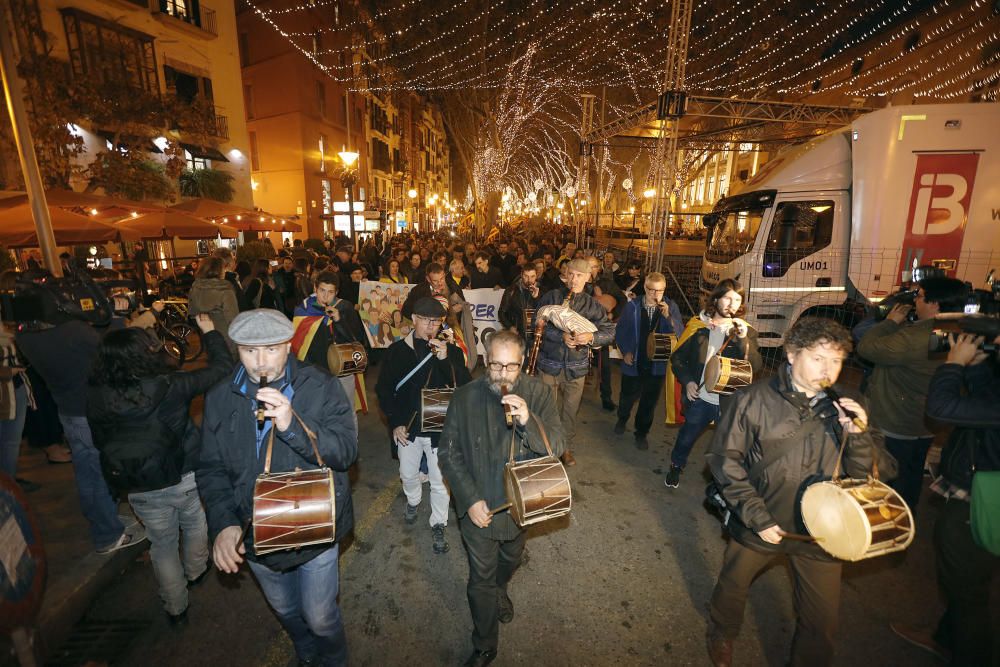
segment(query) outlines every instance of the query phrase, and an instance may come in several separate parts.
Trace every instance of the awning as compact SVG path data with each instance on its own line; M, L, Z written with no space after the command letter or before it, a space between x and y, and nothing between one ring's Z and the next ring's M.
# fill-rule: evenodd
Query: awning
M127 149L132 146L140 146L144 150L156 153L162 153L162 150L151 141L132 135L120 134L117 149ZM96 130L95 133L109 142L113 141L115 136L115 132L104 130Z
M230 162L221 152L214 148L180 142L180 146L189 153L193 158L208 159L217 161Z

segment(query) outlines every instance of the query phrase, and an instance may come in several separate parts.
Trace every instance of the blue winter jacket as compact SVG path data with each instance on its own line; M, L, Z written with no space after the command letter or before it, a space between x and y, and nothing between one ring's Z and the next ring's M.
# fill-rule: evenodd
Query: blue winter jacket
M616 343L623 357L630 353L634 355L633 364L629 365L622 361L621 370L624 375L637 376L639 372L640 349L645 357L646 338L640 334L643 297L637 297L626 304L621 317L617 324L615 336ZM678 336L683 328L683 323L678 306L670 299L664 296L663 301L669 305L669 317L659 317L656 328L657 333L672 333ZM652 362L651 375L659 377L665 376L667 362Z

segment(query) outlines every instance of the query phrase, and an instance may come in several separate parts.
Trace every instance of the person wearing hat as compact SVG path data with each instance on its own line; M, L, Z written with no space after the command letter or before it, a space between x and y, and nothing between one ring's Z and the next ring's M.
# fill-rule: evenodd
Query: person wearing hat
M230 325L229 338L237 345L240 362L230 377L207 392L204 407L201 456L195 476L205 507L214 563L221 572L236 574L245 558L274 612L293 643L300 665L319 660L338 665L347 665L346 635L337 599L339 588L338 560L340 540L352 529L354 521L348 470L357 458L357 433L351 405L339 381L324 370L298 361L290 352L294 326L281 312L271 309L255 309L239 314ZM333 471L335 493L336 541L259 555L254 551L253 530L247 530L253 513L255 479L264 471L271 429L275 431L269 466L272 473L317 469L319 465L305 428L316 434L316 446L325 465ZM257 408L263 408L264 424L258 425Z
M448 521L450 495L438 464L438 440L441 432L422 431L421 408L421 389L437 389L464 385L471 380L461 349L455 345L453 331L448 329L438 336L447 312L438 299L426 296L414 303L412 315L414 329L404 338L395 342L388 348L376 388L378 400L392 431L392 441L397 450L402 484L407 503L403 520L408 524L415 524L422 495L420 476L421 459L426 455L430 485L431 525L434 552L442 555L450 548L443 533Z
M598 328L596 333L577 333L562 331L550 322L546 323L537 362L537 368L544 383L552 387L557 396L567 446L563 455L563 462L568 466L575 465L575 460L569 447L574 440L577 415L590 362L590 350L609 344L614 340L615 326L610 320L606 309L584 290L591 275L589 263L583 259L575 259L567 263L567 284L543 294L537 305L538 310L547 305L565 305L575 312L593 323Z

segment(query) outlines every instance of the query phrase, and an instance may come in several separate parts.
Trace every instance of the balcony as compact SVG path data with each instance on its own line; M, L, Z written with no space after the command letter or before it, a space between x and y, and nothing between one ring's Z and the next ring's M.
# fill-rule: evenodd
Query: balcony
M201 4L196 0L158 0L158 12L157 17L163 16L175 19L168 24L191 31L201 37L206 37L205 33L213 37L219 36L215 11Z
M221 115L215 115L215 136L229 141L229 135L228 120L227 116Z

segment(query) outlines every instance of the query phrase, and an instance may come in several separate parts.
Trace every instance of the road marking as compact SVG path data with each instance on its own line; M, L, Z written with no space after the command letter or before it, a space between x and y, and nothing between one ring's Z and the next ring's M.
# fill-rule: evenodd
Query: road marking
M401 491L401 483L398 477L378 494L361 520L355 524L353 546L346 553L341 555L339 567L341 576L353 560L358 551L360 543L365 542L379 520L388 513L391 506ZM266 650L260 665L264 667L282 667L288 664L289 659L294 653L294 649L286 632L282 631L278 637Z

